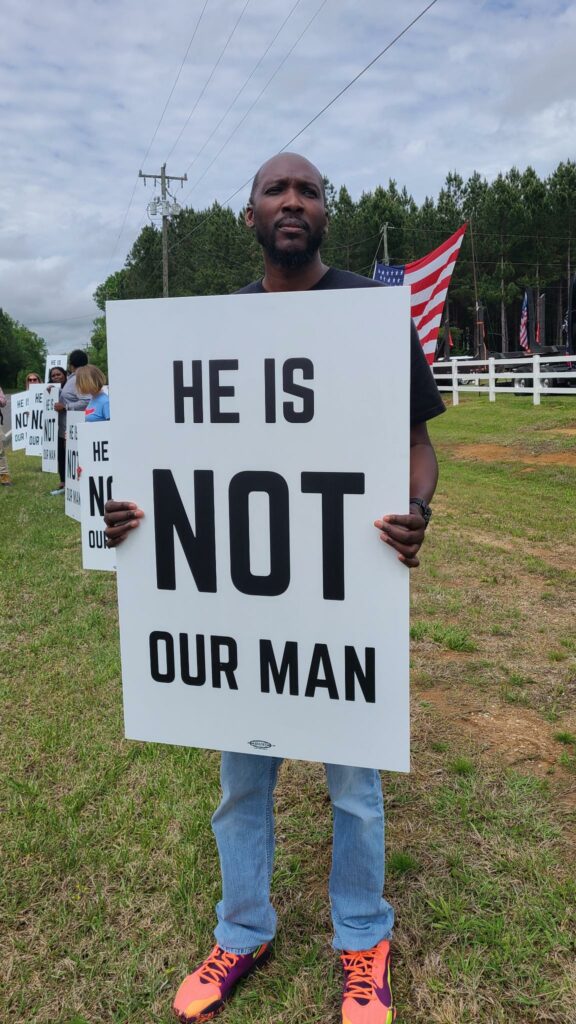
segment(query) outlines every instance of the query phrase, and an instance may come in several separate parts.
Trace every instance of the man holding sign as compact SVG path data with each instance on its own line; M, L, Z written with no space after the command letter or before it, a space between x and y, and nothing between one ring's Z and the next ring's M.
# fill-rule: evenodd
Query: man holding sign
M58 469L60 477L60 485L49 493L54 496L64 495L66 488L66 446L67 412L76 412L85 410L89 399L76 394L75 377L77 369L88 364L88 358L84 350L73 350L68 357L68 378L63 374L54 375L54 382L61 384L61 388L58 401L54 403L54 409L59 413L58 428Z
M222 754L222 801L212 820L222 867L222 899L217 908L216 945L205 961L181 984L173 1005L177 1017L184 1024L208 1020L219 1011L239 980L268 960L277 920L270 901L273 849L272 800L281 758L241 753ZM377 769L325 764L334 818L333 860L330 887L335 946L341 953L345 976L342 1010L342 1024L391 1024L395 1016L390 985L390 944L394 916L392 907L384 900L384 814L380 779ZM373 281L325 266L318 251L328 226L323 180L317 168L297 154L283 153L266 162L255 176L245 219L264 251L265 277L241 290L246 293L314 291L381 287ZM411 343L410 514L387 514L373 522L381 540L393 549L405 567L415 567L430 515L429 505L437 483L437 464L425 423L444 408L412 324ZM110 547L122 542L145 514L134 503L110 501L106 506L107 541Z

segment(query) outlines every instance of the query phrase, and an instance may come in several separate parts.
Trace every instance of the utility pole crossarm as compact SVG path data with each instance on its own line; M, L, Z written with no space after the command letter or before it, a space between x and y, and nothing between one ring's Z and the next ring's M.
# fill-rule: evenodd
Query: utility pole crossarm
M144 174L141 169L139 172L139 177L145 179L154 179L155 183L158 179L162 180L162 172L164 169L164 180L167 184L172 181L180 181L182 184L188 181L187 174L180 176L165 175L165 169L166 165L164 164L160 172L153 174Z
M163 297L168 297L169 293L168 286L168 220L171 212L169 203L167 197L167 187L170 182L175 181L180 181L182 188L184 182L188 180L186 173L182 176L166 175L166 164L164 163L161 168L160 173L150 174L146 174L139 170L139 176L146 184L146 179L154 179L154 185L160 178L161 189L162 231L162 252L163 274ZM175 208L173 212L177 212Z

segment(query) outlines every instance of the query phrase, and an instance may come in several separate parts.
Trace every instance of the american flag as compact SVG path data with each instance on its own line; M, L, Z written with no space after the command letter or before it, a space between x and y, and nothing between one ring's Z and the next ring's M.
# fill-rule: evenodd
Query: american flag
M468 223L462 226L440 246L421 259L402 266L376 263L373 278L387 285L409 285L411 289L411 315L415 322L424 353L429 364L433 363L444 304L453 270Z
M528 295L525 290L521 311L519 345L528 352L529 347L528 336Z

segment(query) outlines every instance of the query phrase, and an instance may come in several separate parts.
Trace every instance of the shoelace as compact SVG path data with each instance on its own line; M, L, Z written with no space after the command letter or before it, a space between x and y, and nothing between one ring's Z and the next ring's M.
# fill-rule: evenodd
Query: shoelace
M239 959L238 955L230 953L216 946L212 953L208 958L204 966L200 971L199 976L202 981L208 981L217 983L225 978L229 970L233 968Z
M341 958L345 973L345 992L347 996L358 999L369 1000L374 997L374 981L372 975L372 971L374 960L374 954L373 950L362 951L342 954Z

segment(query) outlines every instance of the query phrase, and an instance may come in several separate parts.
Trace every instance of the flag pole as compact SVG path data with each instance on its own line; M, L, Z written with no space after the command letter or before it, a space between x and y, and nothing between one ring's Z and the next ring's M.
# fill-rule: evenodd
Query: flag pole
M470 234L472 257L475 304L475 349L474 356L481 358L486 359L486 348L484 340L483 331L481 337L480 326L484 329L483 312L480 316L481 307L479 302L476 261L473 228L473 215L471 214L469 220Z

